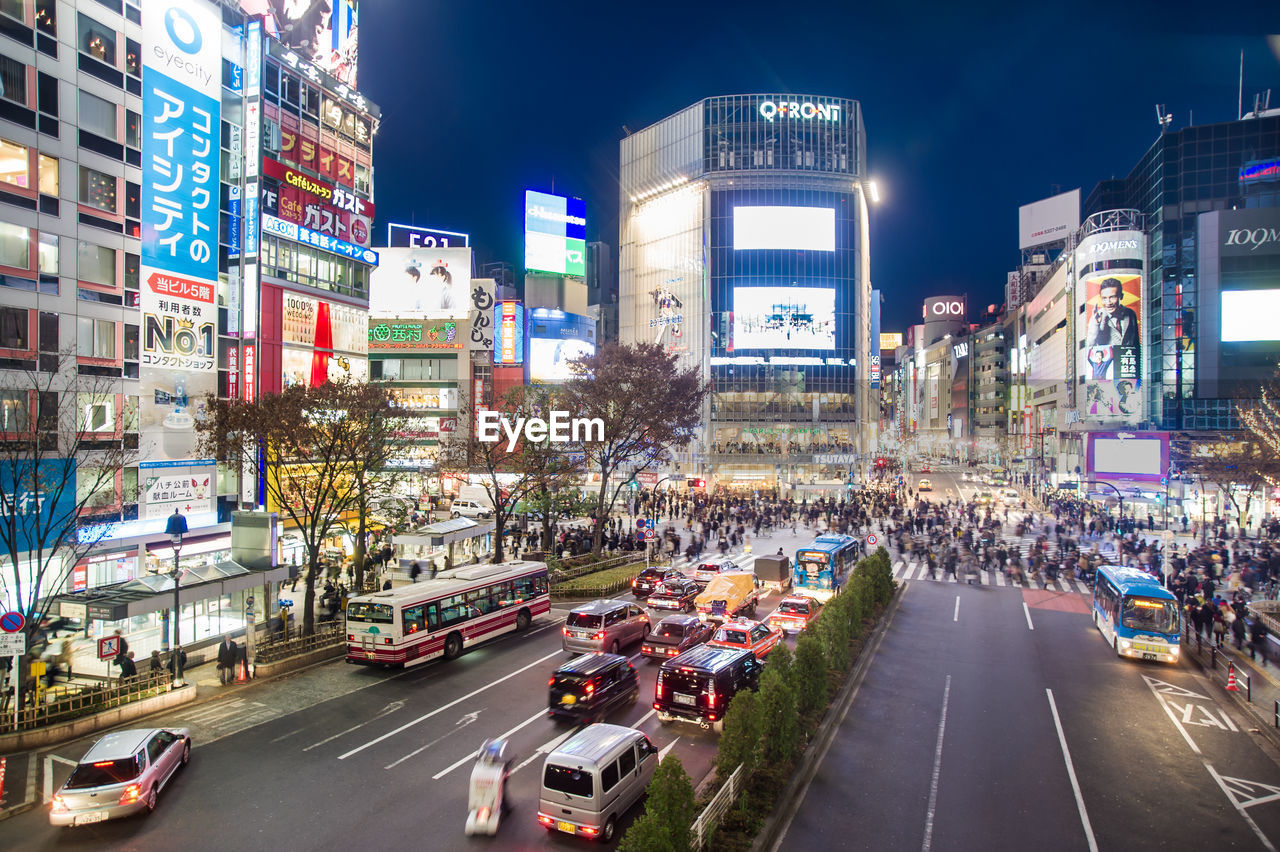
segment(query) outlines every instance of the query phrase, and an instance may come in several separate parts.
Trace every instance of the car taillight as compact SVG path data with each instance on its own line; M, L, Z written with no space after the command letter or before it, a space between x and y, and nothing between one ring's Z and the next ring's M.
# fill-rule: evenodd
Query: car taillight
M590 682L586 684L586 689L585 689L587 697L589 698L593 695L594 691L594 683Z
M636 587L637 583L637 580L635 579L634 578L631 584L633 588Z
M553 686L555 683L555 678L551 677L548 682L548 686Z
M605 631L600 631L594 635L593 639L597 641L603 641L605 638Z
M657 679L656 684L656 697L660 700L663 696L663 689L664 685L663 682L664 678L662 673L660 673Z
M709 706L715 707L717 700L717 696L714 681L712 681L708 686L707 695Z
M597 829L589 827L583 827L580 829L582 833L588 836L593 836L598 833Z
M571 635L570 631L567 627L563 627L562 630L562 635L566 636L567 637Z
M118 802L122 805L127 805L136 802L140 795L141 789L141 784L130 784L124 790Z
M484 822L488 820L491 812L489 807L481 807L477 813L477 817L478 821Z
M59 813L63 813L69 810L63 798L60 794L53 795L51 811Z
M549 826L553 825L555 821L552 817L540 813L537 818L539 823L545 826Z

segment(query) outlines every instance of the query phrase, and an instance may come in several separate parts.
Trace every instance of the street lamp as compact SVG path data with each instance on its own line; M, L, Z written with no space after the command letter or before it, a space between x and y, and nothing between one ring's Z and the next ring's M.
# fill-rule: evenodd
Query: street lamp
M183 672L180 636L180 602L179 598L180 578L179 555L184 534L188 532L188 522L175 507L174 513L167 520L165 533L170 537L174 553L174 566L170 574L174 582L173 629L173 640L172 661L174 665L174 677L173 686L178 687L183 686Z

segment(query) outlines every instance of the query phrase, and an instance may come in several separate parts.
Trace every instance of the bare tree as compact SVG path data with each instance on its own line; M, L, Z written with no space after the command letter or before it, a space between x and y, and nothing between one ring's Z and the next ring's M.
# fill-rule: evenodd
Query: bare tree
M121 520L126 503L136 501L136 494L125 494L120 471L136 461L137 413L123 395L120 377L80 375L74 351L65 351L39 364L52 370L6 371L0 375L0 398L7 403L0 433L0 545L3 549L0 582L6 606L25 614L29 641L49 614L56 594L63 591L75 565L107 534L106 522ZM101 421L92 420L89 411L103 416Z
M392 467L391 463L407 451L411 443L406 434L407 414L398 407L390 385L383 383L355 384L353 404L347 411L347 416L356 420L356 443L349 447L349 463L356 487L357 532L355 537L354 568L356 587L363 585L369 510L371 502L377 498L390 495L398 484L409 475L404 469Z
M1266 486L1280 479L1280 463L1274 453L1266 452L1262 443L1246 433L1246 440L1202 440L1175 444L1176 456L1181 469L1199 478L1203 491L1205 482L1215 485L1224 498L1223 511L1229 508L1241 531L1248 527L1250 504L1264 496Z
M574 364L576 376L565 385L564 400L567 409L574 417L599 418L603 423L603 441L582 444L588 470L601 476L596 501L593 549L597 555L602 551L605 525L621 491L636 474L669 464L673 450L688 444L701 421L701 409L708 390L699 377L697 368L680 369L676 357L651 344L632 345L609 343Z

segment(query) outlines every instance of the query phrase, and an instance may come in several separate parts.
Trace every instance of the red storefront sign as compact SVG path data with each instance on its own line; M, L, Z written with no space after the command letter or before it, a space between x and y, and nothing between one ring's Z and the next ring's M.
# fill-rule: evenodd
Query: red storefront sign
M256 344L246 344L244 348L244 355L243 359L244 365L244 401L253 402L256 396Z

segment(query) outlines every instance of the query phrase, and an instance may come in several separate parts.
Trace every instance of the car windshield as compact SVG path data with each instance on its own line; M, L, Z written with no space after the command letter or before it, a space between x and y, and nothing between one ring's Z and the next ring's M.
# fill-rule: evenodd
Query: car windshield
M79 764L73 771L64 786L65 789L84 789L128 782L138 777L140 773L138 762L134 757L121 759Z
M603 616L598 614L571 612L568 617L567 621L567 625L573 627L592 629L603 627Z
M1125 597L1122 607L1122 623L1124 627L1141 631L1148 631L1163 634L1177 634L1180 629L1179 617L1175 602L1138 597Z
M730 630L722 628L716 632L715 640L735 644L748 644L748 632L741 630Z
M368 623L393 623L393 609L391 605L360 602L350 602L347 609L347 617L348 621Z
M544 785L547 789L579 797L591 797L593 793L593 777L591 773L575 768L548 763L545 768L544 775Z
M807 603L794 601L783 601L778 608L779 613L790 614L808 615L809 611L809 607Z

